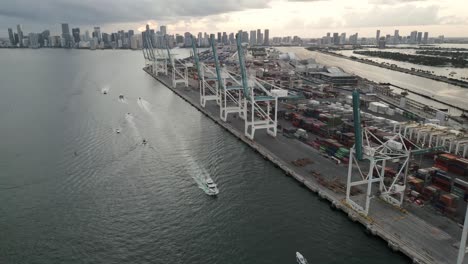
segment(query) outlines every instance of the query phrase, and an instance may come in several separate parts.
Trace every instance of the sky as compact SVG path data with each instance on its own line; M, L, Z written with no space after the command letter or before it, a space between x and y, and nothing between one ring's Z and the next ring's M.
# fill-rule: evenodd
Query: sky
M60 23L69 23L70 27L80 27L83 33L86 29L92 31L93 26L101 26L101 32L114 32L121 29L126 30L132 29L142 31L147 23L154 27L166 24L170 34L189 32L193 33L204 32L212 33L220 31L235 32L239 30L270 29L270 37L281 36L321 37L328 32L346 32L348 36L357 32L362 37L374 37L376 29L380 29L383 34L393 34L395 29L399 29L401 35L407 35L413 30L428 31L431 36L445 35L445 37L468 37L468 0L263 0L0 0L0 36L7 37L7 28L12 27L16 32L16 24L23 24L23 32L41 32L45 29L50 29L52 33L60 34Z

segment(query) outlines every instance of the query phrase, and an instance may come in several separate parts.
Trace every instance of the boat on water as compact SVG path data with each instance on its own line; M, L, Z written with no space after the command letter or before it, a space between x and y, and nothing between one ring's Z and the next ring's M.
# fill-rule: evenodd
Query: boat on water
M118 135L120 133L120 129L117 129L115 130Z
M107 90L104 90L103 93L105 96L107 94Z
M147 144L147 140L145 139L143 139L142 144L145 145Z
M308 264L307 260L305 259L301 253L297 252L296 253L296 257L297 263L302 264Z
M123 100L124 99L124 95L120 94L119 97L119 99Z
M207 194L213 196L218 194L219 192L217 186L211 178L207 178L205 182L205 184L207 188Z

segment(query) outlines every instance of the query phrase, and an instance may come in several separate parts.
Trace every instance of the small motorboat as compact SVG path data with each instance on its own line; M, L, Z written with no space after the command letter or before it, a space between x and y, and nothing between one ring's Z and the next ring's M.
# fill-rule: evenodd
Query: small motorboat
M143 139L142 144L145 145L147 144L147 140L145 139Z
M219 192L217 186L211 178L207 178L205 183L208 189L207 195L208 194L213 196L218 194Z
M141 100L141 97L139 97L138 100Z
M105 96L107 94L107 90L104 90L103 93Z
M119 97L119 99L123 100L124 99L124 95L120 94Z
M297 263L302 264L308 264L307 260L303 257L301 253L297 252L296 253L296 257Z
M120 129L117 129L115 130L118 135L120 133Z

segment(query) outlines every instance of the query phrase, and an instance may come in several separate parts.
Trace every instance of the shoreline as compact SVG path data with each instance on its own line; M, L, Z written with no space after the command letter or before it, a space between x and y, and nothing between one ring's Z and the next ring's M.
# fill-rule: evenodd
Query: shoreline
M375 66L386 69L400 72L420 77L430 79L436 81L443 82L449 84L458 86L462 88L468 88L468 82L460 80L457 80L442 76L438 76L422 72L413 71L409 69L398 67L399 66L394 67L367 60L356 58L352 58L339 54L332 52L320 50L309 50L314 51L337 57L370 65Z

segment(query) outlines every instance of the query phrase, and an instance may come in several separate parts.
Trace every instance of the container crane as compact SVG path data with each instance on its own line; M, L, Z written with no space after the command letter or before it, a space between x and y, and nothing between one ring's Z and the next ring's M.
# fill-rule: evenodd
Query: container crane
M359 93L356 89L353 93L353 107L355 134L355 144L350 150L348 169L346 196L346 201L353 209L362 214L369 215L370 200L375 196L379 196L385 201L397 207L401 207L403 203L404 193L406 189L407 177L410 158L413 155L421 155L427 153L443 150L444 146L439 146L422 149L415 145L407 146L408 142L400 133L396 133L388 139L381 140L377 137L367 128L362 129L360 121L359 97ZM385 170L387 162L399 162L400 166L394 177L390 183L384 182L386 170ZM364 195L364 205L359 204L351 198L351 189L356 186L366 186L366 192ZM372 193L373 183L378 184L379 188L378 192ZM357 173L359 177L352 177ZM353 164L357 169L353 170Z
M170 50L169 45L169 41L165 37L166 43L167 56L169 63L169 67L168 67L172 73L172 84L173 88L177 88L177 84L182 83L186 87L188 87L188 67L193 67L193 64L187 63L184 62L174 56L172 56Z
M197 71L198 78L200 91L200 103L202 107L205 107L208 101L216 101L219 105L219 95L218 86L216 83L218 79L215 70L199 60L196 44L195 38L192 34L192 47L195 64Z

